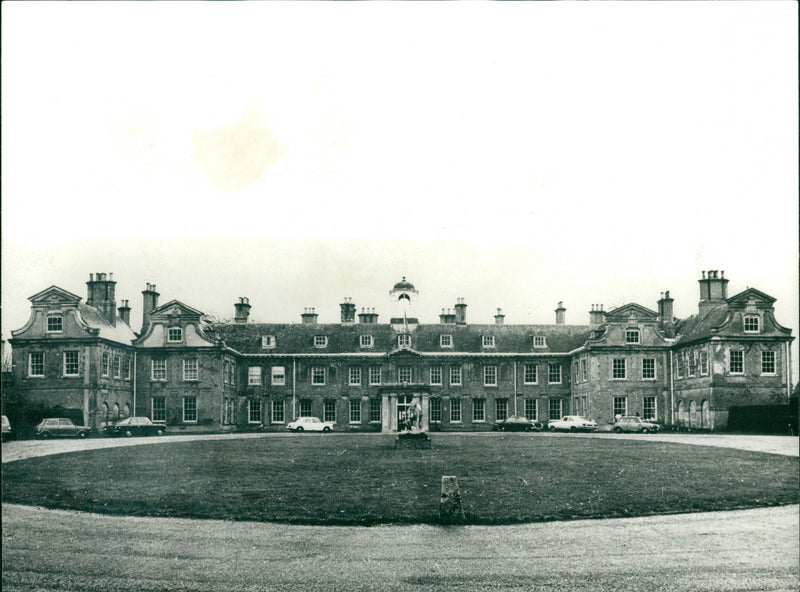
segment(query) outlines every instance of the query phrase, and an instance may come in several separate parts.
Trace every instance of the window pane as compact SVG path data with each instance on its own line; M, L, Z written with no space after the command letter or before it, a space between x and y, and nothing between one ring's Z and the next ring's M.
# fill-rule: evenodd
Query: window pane
M441 399L437 398L432 398L429 400L430 412L430 422L441 422L442 418L442 410Z
M361 423L361 399L350 399L349 404L350 415L349 420L350 423Z
M461 399L450 399L450 422L461 422Z
M537 400L528 398L529 399L525 399L525 415L526 419L533 420L537 420Z
M496 417L497 421L502 421L506 419L508 415L508 401L505 399L497 399L496 402Z
M153 422L166 422L166 398L162 396L158 397L152 397L152 409L151 418Z
M272 403L272 422L277 423L284 423L284 400L273 400Z
M336 422L336 400L326 399L324 402L323 421L332 422Z
M381 403L382 403L380 399L370 399L370 422L379 422L382 420L381 415Z
M485 399L473 399L473 415L472 422L478 422L485 421Z

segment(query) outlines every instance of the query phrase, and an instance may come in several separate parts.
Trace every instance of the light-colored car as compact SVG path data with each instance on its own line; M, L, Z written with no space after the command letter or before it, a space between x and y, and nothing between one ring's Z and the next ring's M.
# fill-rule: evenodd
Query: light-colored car
M166 429L165 425L153 423L148 417L129 417L111 425L105 426L104 433L109 436L124 436L128 437L137 436L159 436L163 435Z
M659 432L659 425L644 420L640 417L636 416L624 416L618 419L613 426L613 431L617 433L628 432L642 433Z
M329 432L333 430L334 426L334 422L324 422L316 417L301 417L289 423L286 427L287 430L297 432L310 431Z
M12 431L11 425L9 420L6 415L2 415L2 441L4 442L11 437Z
M549 421L548 426L550 431L564 430L573 432L580 431L593 431L597 426L595 421L579 416L571 415L569 416L565 416L559 420L553 420Z
M46 418L37 425L34 430L37 437L44 439L55 437L70 437L87 438L91 433L93 429L88 426L76 426L70 418Z

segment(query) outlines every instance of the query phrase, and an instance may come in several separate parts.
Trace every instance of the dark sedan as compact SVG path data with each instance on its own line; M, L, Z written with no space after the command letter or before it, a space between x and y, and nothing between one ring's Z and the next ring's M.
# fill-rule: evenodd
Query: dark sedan
M543 426L540 422L517 416L511 416L506 419L499 422L493 428L498 431L542 431Z
M164 434L166 429L164 425L153 423L148 417L129 417L119 421L115 424L104 427L105 434L109 436L124 436L128 437L137 436L160 436Z

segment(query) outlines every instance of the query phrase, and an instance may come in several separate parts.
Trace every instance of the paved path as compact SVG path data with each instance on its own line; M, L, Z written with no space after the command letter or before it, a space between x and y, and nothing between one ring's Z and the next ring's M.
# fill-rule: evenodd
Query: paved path
M585 590L705 592L710 591L797 591L800 587L798 530L800 514L796 506L739 511L492 527L381 526L375 527L320 527L179 519L116 517L4 504L2 510L3 592L61 591L202 592L314 590L381 591ZM798 438L680 434L640 435L597 434L590 437L622 438L675 441L689 444L727 446L797 456ZM146 439L27 442L11 442L3 445L3 462L33 456L108 446L139 445L169 441L185 441L190 435ZM244 437L288 437L281 434L257 434Z

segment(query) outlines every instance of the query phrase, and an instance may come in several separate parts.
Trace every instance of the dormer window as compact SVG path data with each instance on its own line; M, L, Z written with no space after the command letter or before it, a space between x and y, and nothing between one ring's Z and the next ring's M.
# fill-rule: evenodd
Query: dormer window
M627 329L625 333L625 340L626 344L636 344L640 343L640 333L639 329Z
M398 336L398 347L406 348L411 346L411 338L410 334L402 334Z
M543 336L538 335L533 337L533 345L538 348L542 348L546 347L546 338Z
M372 335L361 335L360 338L360 347L364 348L373 347L374 343L374 340Z
M47 332L52 333L63 332L63 318L61 314L51 314L47 316Z
M445 348L452 348L452 335L448 334L442 334L444 335L440 335L440 347Z
M323 348L327 347L328 343L328 337L326 336L315 336L314 339L314 347L319 348Z
M760 318L755 315L748 315L744 317L744 333L758 333L760 330Z
M182 342L182 327L170 327L168 330L167 341L171 343Z
M261 345L262 349L270 349L276 347L276 339L274 335L266 335L261 337Z
M483 347L495 347L495 338L492 334L492 336L482 336L482 343Z

